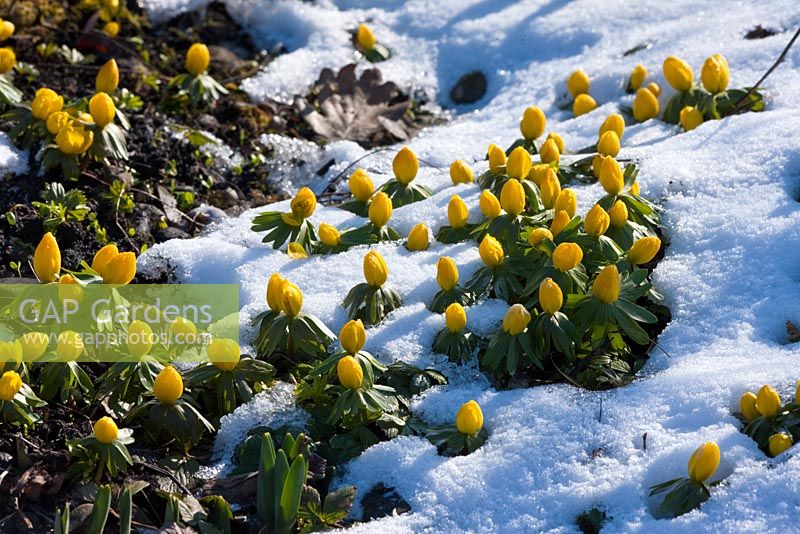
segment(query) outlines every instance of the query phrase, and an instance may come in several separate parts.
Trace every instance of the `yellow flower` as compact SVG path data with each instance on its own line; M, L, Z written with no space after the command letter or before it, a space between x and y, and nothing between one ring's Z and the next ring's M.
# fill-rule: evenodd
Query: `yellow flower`
M638 181L634 181L629 190L630 194L634 195L635 196L640 196L640 187Z
M392 201L385 192L379 192L373 199L369 206L368 215L371 222L376 228L382 228L391 218L393 212Z
M479 248L479 254L483 263L489 267L496 267L503 263L504 259L504 252L500 243L493 237L487 234L480 243Z
M480 406L473 399L462 405L459 409L456 416L456 427L459 432L465 435L474 436L483 428L483 415Z
M578 69L570 74L567 80L567 89L573 97L578 97L579 95L588 93L590 85L590 80L587 74L580 69Z
M15 26L12 22L0 19L0 42L4 41L13 35L15 30Z
M74 331L68 330L58 334L57 340L56 353L60 361L64 362L75 361L84 351L84 344L80 334Z
M82 288L78 280L72 274L63 274L58 280L59 287L58 288L58 294L61 301L73 300L78 301L82 300L83 293L82 292Z
M467 223L469 214L467 207L461 198L457 195L453 195L448 204L448 221L450 226L455 229L460 229L465 227Z
M784 433L777 433L769 437L768 444L768 448L771 456L776 456L787 450L792 446L793 442L792 437Z
M118 247L114 244L108 244L100 249L94 256L91 266L92 270L96 271L101 277L104 277L106 272L106 268L111 260L119 254Z
M56 135L62 128L68 124L71 119L69 114L63 111L59 111L51 114L46 121L46 125L47 129L51 134Z
M620 289L620 275L615 265L608 265L602 270L593 283L592 290L595 296L602 301L608 304L618 301Z
M612 157L616 157L620 149L620 140L615 131L607 131L600 136L597 146L598 153Z
M642 85L644 81L647 76L647 69L641 64L637 64L633 70L630 77L629 82L629 87L633 90L638 90Z
M645 88L640 88L637 92L633 102L633 113L634 117L637 122L643 122L657 116L659 111L659 104L655 95L649 90Z
M363 370L360 364L353 356L348 355L341 358L337 365L337 373L340 384L350 389L354 390L361 387L363 380Z
M575 192L571 189L567 188L562 190L557 197L554 207L554 212L566 211L570 218L574 217L577 209L577 198Z
M500 203L502 207L506 212L515 217L522 213L525 209L526 198L524 189L520 181L513 179L509 179L504 185L501 191L500 199Z
M600 175L599 180L605 191L611 196L615 196L624 190L624 182L623 173L619 165L613 157L609 156L605 156L600 169Z
M281 287L281 307L285 314L290 317L295 317L301 312L303 301L303 296L299 287L295 284L286 280Z
M282 213L281 216L282 221L289 226L298 227L303 223L303 220L297 218L290 212L288 213Z
M81 125L71 122L66 125L60 130L56 136L56 143L59 149L63 154L70 155L76 155L84 153L92 145L93 139L93 132L87 130Z
M61 110L63 105L63 97L59 95L53 90L46 88L40 88L36 93L31 105L32 113L35 118L42 120L46 120L51 114Z
M361 351L365 344L366 340L366 334L363 322L360 320L350 320L340 329L339 337L342 348L349 354L354 355Z
M622 139L624 134L625 126L624 118L619 114L615 114L608 115L599 129L598 138L602 138L603 134L610 131L616 133L618 140Z
M552 261L555 268L562 272L566 272L578 266L581 262L583 258L583 252L580 246L575 243L561 243L554 249L552 256Z
M172 365L166 365L157 376L153 385L153 390L156 397L159 402L166 405L174 405L178 399L182 396L184 388L182 376Z
M690 479L696 482L703 482L712 476L718 467L720 460L720 452L719 448L715 442L709 441L699 446L690 457L688 464L688 471Z
M312 190L307 187L302 187L291 201L291 211L295 218L301 219L305 219L309 217L314 213L317 203L316 197Z
M16 63L16 57L15 53L13 49L9 47L2 47L0 50L0 74L4 74L8 72L13 68Z
M326 223L322 223L318 229L319 233L320 239L325 246L331 247L335 247L339 245L341 241L341 237L339 232L337 228L331 225Z
M124 252L116 255L106 265L103 280L105 284L116 285L125 285L130 283L136 275L136 258L134 252Z
M210 53L208 48L205 44L195 43L187 51L185 63L186 70L193 76L199 76L207 70L210 62Z
M509 177L520 180L528 175L532 164L530 154L525 148L519 146L512 151L507 162L506 171Z
M596 101L588 94L579 94L575 99L573 106L573 112L576 117L586 114L596 109L597 105Z
M107 35L112 38L116 37L119 33L120 27L119 22L111 21L106 22L101 31Z
M530 233L528 237L528 241L531 245L535 246L542 242L545 239L552 241L554 236L550 230L545 228L534 228Z
M270 309L274 312L282 312L282 306L281 301L282 289L285 279L278 273L273 273L269 280L267 288L267 302Z
M550 132L546 139L551 140L555 143L557 148L558 148L559 154L563 154L565 150L565 145L562 136L554 132Z
M739 403L740 410L743 416L746 421L751 421L761 416L761 415L756 406L757 398L755 394L749 391L741 396Z
M795 398L795 403L800 404L800 380L799 380L796 385Z
M550 315L554 314L560 310L563 303L563 294L559 286L552 279L548 277L541 282L539 289L539 301L544 311Z
M118 427L112 418L105 416L96 421L93 426L94 437L102 444L111 444L117 439L118 433Z
M726 59L721 54L715 54L705 60L701 72L701 78L703 85L710 93L715 94L723 91L728 87L729 81L729 67Z
M182 336L182 343L188 343L192 342L197 333L197 326L191 321L182 317L177 317L170 325L170 330L173 337Z
M775 389L768 385L764 385L759 390L757 394L756 408L764 417L773 417L778 413L781 407L781 401L780 396Z
M628 260L631 264L636 265L646 264L652 260L661 248L661 240L655 236L649 236L637 239L628 251Z
M21 343L17 340L12 341L0 341L0 367L7 362L11 362L20 363L22 360L22 348Z
M566 211L562 210L557 212L551 224L550 230L554 236L558 235L569 223L571 219Z
M14 371L6 371L0 378L0 401L10 401L14 398L21 388L23 384L22 380L19 374Z
M368 174L364 170L359 168L350 176L348 183L350 191L357 200L363 202L368 202L374 191L374 185L372 180Z
M89 108L91 115L95 123L102 128L113 122L116 114L116 109L113 101L107 93L103 92L99 92L90 99Z
M661 92L661 89L659 85L655 82L650 82L646 87L656 98L660 96Z
M47 334L40 332L27 332L18 339L22 352L22 357L28 362L36 360L42 356L47 349L49 342L49 337Z
M520 130L524 139L530 141L538 138L544 133L546 126L546 117L542 110L538 107L529 107L524 110L522 119L520 123Z
M150 352L153 344L152 340L153 332L149 324L138 320L133 320L128 327L127 336L127 343L128 351L136 358L140 358Z
M48 232L42 238L35 251L33 261L33 268L36 275L39 280L44 283L49 283L55 281L61 270L61 255L59 247L52 233Z
M239 345L235 340L226 338L215 338L209 344L207 350L209 361L217 368L222 371L230 371L236 368L240 360L241 350Z
M457 266L452 258L444 256L438 259L436 264L437 270L436 280L441 289L447 291L451 290L456 287L459 279L459 272Z
M452 333L457 333L463 330L466 325L466 313L464 308L459 302L453 302L445 309L445 316L446 328Z
M680 92L688 91L693 86L693 71L687 62L675 56L668 56L663 63L663 73L669 84L675 89Z
M105 63L96 76L95 86L97 92L104 92L108 94L114 93L119 83L119 73L118 66L114 58L112 58Z
M427 226L423 223L417 223L411 230L408 235L407 242L407 248L411 251L423 251L428 249L429 245L429 234Z
M691 131L703 123L704 119L702 111L692 106L686 106L681 109L679 117L680 123L685 131Z
M605 234L610 224L610 216L598 203L590 209L585 218L584 223L584 229L587 234L593 237L598 237Z
M388 268L380 253L375 250L371 250L364 256L363 265L364 276L368 284L374 288L382 287L388 278Z
M527 179L533 182L540 187L542 182L548 174L548 170L552 170L551 166L547 164L543 163L539 163L533 165L528 175Z
M290 242L287 247L287 254L290 258L295 260L300 259L308 258L308 254L303 245L298 242Z
M511 335L518 335L524 332L531 320L531 315L522 304L515 304L508 309L503 319L502 326L503 331Z
M543 144L540 150L539 154L540 158L543 163L551 164L553 163L558 164L560 160L560 154L557 143L552 139L547 139Z
M418 160L416 155L409 147L403 147L394 158L393 163L393 171L397 180L403 184L407 185L414 180L418 172L419 166Z
M610 217L611 225L616 228L622 228L627 223L628 217L628 210L626 204L620 200L617 200L613 206L609 209L608 213Z
M560 182L555 171L552 167L549 167L544 177L541 181L539 185L542 201L545 208L552 209L561 191L561 187Z
M450 176L453 184L468 183L472 183L474 180L474 172L468 164L462 160L455 160L450 167Z
M482 213L487 219L492 220L500 215L501 211L501 206L499 201L495 195L490 190L486 189L481 194L479 201L479 205Z
M490 144L487 151L487 156L489 163L490 170L494 173L499 173L501 167L505 166L507 161L505 152L502 148L495 144Z
M356 34L356 41L359 47L366 51L372 50L375 46L377 42L376 38L374 34L370 28L366 25L362 23L358 27Z

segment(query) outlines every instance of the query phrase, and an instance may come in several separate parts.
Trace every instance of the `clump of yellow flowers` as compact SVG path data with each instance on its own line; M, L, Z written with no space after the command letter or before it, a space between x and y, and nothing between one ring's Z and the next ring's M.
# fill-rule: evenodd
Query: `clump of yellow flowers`
M755 394L750 391L744 393L739 400L739 405L741 416L745 423L744 431L757 443L760 449L772 456L776 456L793 446L795 440L800 434L800 381L798 381L794 396L789 402L783 403L780 395L776 389L769 385L764 385Z

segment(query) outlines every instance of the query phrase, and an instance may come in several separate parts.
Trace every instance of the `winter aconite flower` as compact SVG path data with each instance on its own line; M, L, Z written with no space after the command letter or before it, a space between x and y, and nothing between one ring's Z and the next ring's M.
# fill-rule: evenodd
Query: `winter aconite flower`
M104 24L101 31L110 37L113 38L117 36L120 30L120 24L114 21L109 21Z
M527 309L521 304L513 304L507 311L503 319L502 326L503 331L511 335L518 335L524 332L531 320L531 316Z
M46 123L47 130L52 134L55 135L70 122L71 118L67 112L61 111L53 113L47 118Z
M363 261L363 269L365 278L368 284L374 288L382 287L388 278L388 268L382 256L375 250L372 250L366 254Z
M510 153L506 166L506 171L509 177L520 180L527 176L530 170L532 164L530 154L525 148L519 146Z
M779 412L781 405L781 401L780 396L775 389L768 385L764 385L759 390L757 394L756 408L764 417L773 417Z
M391 200L387 194L383 192L379 192L374 198L370 204L368 211L368 215L371 222L376 228L380 228L386 225L392 215L393 209Z
M520 130L524 139L529 141L537 139L544 133L546 126L546 117L542 110L538 107L529 107L524 110L522 119L520 123Z
M595 204L586 215L584 222L584 229L587 234L593 237L598 237L605 234L610 224L610 218L608 213L598 204Z
M560 152L557 143L552 139L547 139L543 144L540 150L539 154L540 158L543 163L552 164L558 164L560 159Z
M7 21L0 18L0 42L4 41L13 35L15 30L15 25L11 21Z
M490 144L487 151L487 156L489 163L490 170L494 173L498 173L501 167L506 165L507 160L505 152L502 148L495 144Z
M537 245L545 239L551 240L552 242L554 236L550 230L545 228L534 228L530 233L528 237L528 242L532 245Z
M351 320L346 323L345 324L340 331L339 338L342 348L350 355L354 355L361 351L365 344L366 340L366 334L363 322L360 320Z
M127 347L129 352L136 358L140 358L150 352L153 344L152 340L153 332L149 324L139 320L135 320L130 323L127 332Z
M453 184L470 183L474 182L474 173L471 167L467 163L462 160L455 160L450 166L450 176Z
M205 44L199 43L194 43L187 52L185 63L186 70L193 76L198 76L204 73L208 68L210 61L210 53L208 48Z
M41 332L31 331L24 334L18 339L22 352L22 357L27 361L33 361L38 359L46 352L49 342L49 336L46 334Z
M465 227L467 223L469 213L466 205L458 195L453 195L448 204L448 221L450 226L455 229L460 229Z
M361 387L363 380L363 370L360 364L353 356L348 355L343 357L338 361L337 368L337 375L340 383L347 388L355 390Z
M330 247L334 247L339 245L341 240L341 236L337 228L331 225L326 223L322 223L318 229L320 239L324 245Z
M563 302L563 295L559 286L552 279L548 277L541 282L539 289L539 301L544 311L550 315L554 314L561 309Z
M638 90L642 85L647 76L647 69L641 64L637 64L630 75L628 87L633 91Z
M676 90L680 92L687 91L693 86L693 71L687 62L675 56L668 56L663 63L663 73L668 83Z
M96 91L111 94L115 91L118 86L120 77L118 66L114 58L112 58L105 63L96 76L95 85Z
M661 248L661 240L655 236L649 236L637 239L628 251L628 261L634 265L641 265L650 262L655 256Z
M96 421L93 426L93 432L94 436L100 443L107 444L113 443L117 438L119 429L117 425L111 417L105 416Z
M61 110L63 105L63 97L59 95L54 91L48 88L40 88L36 93L34 99L31 104L32 115L36 118L42 120L46 120L51 114Z
M459 432L465 435L472 436L476 435L483 428L483 416L481 408L476 401L471 400L462 405L459 409L456 416L456 427Z
M14 371L6 371L0 378L0 401L10 401L14 398L21 388L23 384L22 380L19 374Z
M609 209L608 213L611 221L611 225L616 228L622 228L628 222L628 209L624 202L617 200L613 206Z
M729 67L726 59L720 54L715 54L705 60L701 72L701 80L703 85L710 93L715 94L724 91L728 87L729 81Z
M542 202L545 208L549 209L553 208L558 197L561 191L560 181L555 171L552 167L548 167L544 177L542 179L539 184Z
M177 337L180 336L182 343L192 342L193 338L197 335L197 326L191 321L182 317L177 317L170 325L170 331L173 337Z
M659 97L661 93L661 89L659 85L655 82L651 82L645 87L657 98Z
M643 122L657 116L659 111L659 104L656 96L651 91L646 88L640 88L637 92L633 102L633 113L634 117L637 122Z
M180 373L171 365L166 365L157 376L153 385L153 390L156 397L160 403L167 405L173 405L183 394L184 387L183 383L183 379Z
M555 203L554 210L557 214L560 211L566 211L570 218L574 217L577 210L577 197L575 193L572 189L567 188L562 190L557 197Z
M568 213L564 209L556 212L550 228L552 235L557 236L569 223L571 219Z
M66 155L76 155L84 153L92 145L94 138L94 134L83 126L74 122L71 122L60 129L56 137L56 143L60 152Z
M427 226L423 223L419 223L413 227L409 233L407 240L407 248L411 251L423 251L428 249L429 245L429 232Z
M290 317L295 317L301 312L303 301L303 296L301 290L296 284L287 281L282 284L281 295L281 307L285 314Z
M545 140L552 140L555 144L558 149L559 153L560 154L564 153L565 147L564 140L562 136L554 132L550 132Z
M751 421L757 418L761 415L757 408L757 398L755 394L749 391L741 396L739 403L740 410L743 416L746 421Z
M789 449L793 443L791 436L785 433L777 433L769 437L768 444L768 448L771 456L776 456Z
M308 258L308 254L305 248L301 243L297 242L290 242L287 246L287 254L290 258L295 260L300 259Z
M418 160L416 155L409 147L403 147L394 158L392 167L396 179L403 184L408 184L414 180L418 172L419 166Z
M487 219L492 220L499 216L501 213L501 206L499 201L495 195L490 190L486 189L481 194L479 200L479 206L482 213Z
M33 268L36 275L39 280L44 283L54 282L61 270L61 253L58 245L52 233L47 232L42 238L35 251L33 262Z
M436 265L437 269L436 281L441 289L447 291L454 289L458 283L459 277L459 272L454 260L449 257L444 256L439 258Z
M623 116L617 113L616 113L608 116L604 121L599 129L598 138L602 138L603 134L610 131L616 133L618 140L622 140L625 129L625 124Z
M75 361L84 351L85 346L82 338L80 334L74 331L67 330L60 333L57 338L56 349L56 353L60 361L65 362Z
M367 51L373 49L377 43L376 37L371 29L366 25L362 23L358 27L356 33L356 41L359 47Z
M278 273L273 273L268 281L267 292L267 302L270 309L274 312L278 313L282 312L281 297L283 283L284 285L285 279Z
M620 140L616 132L612 131L607 131L600 136L597 146L598 153L612 157L616 157L620 149Z
M614 196L618 195L624 188L624 182L623 173L619 165L613 157L605 156L601 165L599 180L604 189L609 195Z
M695 482L703 482L712 476L719 465L720 459L720 452L719 448L715 442L709 441L699 446L691 456L688 462L688 468L689 478Z
M524 211L526 199L524 189L521 183L517 180L508 180L504 185L501 191L500 200L500 204L505 211L511 215L516 217Z
M692 106L686 106L680 110L679 119L681 125L685 131L691 131L703 123L704 119L702 111Z
M361 168L355 170L348 180L349 189L352 194L358 201L367 202L374 192L374 185L372 180L368 174Z
M590 80L587 74L583 70L579 69L572 72L569 76L566 83L568 90L573 97L578 97L579 95L588 93L590 85Z
M493 237L487 234L480 243L479 248L479 254L484 264L489 267L496 267L503 263L504 259L504 252L501 244Z
M209 361L218 369L224 371L230 371L237 367L241 356L241 350L239 345L235 340L227 338L215 338L208 345L207 350Z
M602 301L608 304L618 301L620 289L620 275L615 265L608 265L602 270L593 283L592 290L595 296Z
M464 308L460 303L454 302L447 307L445 311L445 320L447 329L453 333L457 333L463 330L466 325L466 313Z
M586 114L596 109L597 105L596 101L588 94L579 94L575 99L573 106L573 112L576 117Z
M116 109L113 101L107 93L103 92L99 92L90 99L89 108L91 115L95 123L102 128L113 122L116 114Z
M4 74L11 70L16 63L16 57L15 53L13 49L9 47L0 48L0 74Z
M302 220L311 216L314 212L316 208L317 202L316 196L311 189L307 187L302 187L292 200L290 205L291 211L295 218Z
M552 261L555 268L562 272L566 272L578 266L581 262L583 258L583 252L580 246L575 243L561 243L554 249L552 256Z
M101 275L105 284L121 285L125 285L131 282L135 276L136 272L136 258L133 252L116 253L102 268Z

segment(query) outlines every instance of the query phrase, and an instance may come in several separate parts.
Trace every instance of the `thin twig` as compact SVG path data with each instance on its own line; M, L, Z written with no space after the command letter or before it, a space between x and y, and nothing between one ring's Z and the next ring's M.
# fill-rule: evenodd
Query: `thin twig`
M749 99L752 94L778 66L785 58L788 52L800 35L800 27L793 36L776 61L766 72L748 91L735 105L732 114L736 114L745 110L743 104Z
M552 355L549 355L549 360L550 358L551 363L561 375L564 379L576 387L581 389L588 390L588 388L577 383L573 380L566 374L565 374L555 362L552 357Z
M170 478L187 495L192 495L192 492L173 474L169 470L163 469L155 465L145 462L141 462L140 465L154 472Z

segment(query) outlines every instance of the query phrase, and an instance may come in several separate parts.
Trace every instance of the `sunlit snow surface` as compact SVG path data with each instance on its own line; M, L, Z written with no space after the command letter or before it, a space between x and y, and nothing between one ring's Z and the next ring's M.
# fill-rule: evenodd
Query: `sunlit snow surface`
M800 163L800 45L765 83L770 99L768 111L707 123L688 134L657 121L627 127L621 156L639 160L642 193L663 204L670 247L654 274L674 316L639 379L627 387L604 393L586 393L566 385L497 392L470 366L458 369L429 350L443 319L424 309L435 292L435 260L442 254L454 256L466 280L478 266L477 249L471 244L434 245L426 252L409 254L401 245L378 246L390 266L389 283L403 295L404 306L368 333L367 349L389 361L398 359L443 370L451 383L415 400L415 411L431 423L451 422L459 405L472 397L482 405L490 437L484 447L468 457L444 458L423 438L405 437L376 445L351 462L335 485L355 483L363 494L378 481L394 487L412 506L412 513L356 527L362 532L453 531L572 532L577 515L597 505L610 515L607 532L796 531L800 520L800 446L770 460L741 431L733 412L742 393L772 382L786 398L800 375L800 350L785 343L785 320L800 320L800 213L797 199ZM595 142L599 124L621 104L631 104L622 87L634 64L643 62L663 89L662 107L670 95L659 65L668 54L684 57L698 73L705 57L722 52L730 62L732 86L752 85L780 54L792 32L750 42L741 36L757 24L794 31L800 22L796 1L750 2L639 1L633 2L459 0L429 1L317 2L228 0L232 11L264 48L281 41L291 50L243 85L253 97L284 97L302 91L324 66L339 67L354 59L347 31L370 19L378 36L396 55L379 66L386 79L430 90L446 106L450 87L466 71L482 69L489 79L488 95L448 124L426 130L409 144L422 158L443 169L423 168L418 179L435 190L433 199L396 210L391 224L404 234L418 221L435 230L446 222L446 205L452 193L460 194L478 217L476 186L451 187L445 167L456 158L466 159L481 173L487 143L511 144L524 106L540 105L548 116L548 129L563 134L568 148L577 149ZM253 341L247 318L264 309L268 275L277 270L304 289L304 308L338 331L346 317L339 304L349 288L360 280L363 249L295 262L260 243L260 236L249 230L252 212L227 222L202 238L158 244L139 260L143 272L169 260L181 282L241 284L243 341ZM715 439L722 449L722 463L714 479L725 478L701 509L674 520L655 520L647 487L685 474L687 458L700 442ZM602 106L579 119L558 108L567 74L579 66L592 77L591 93ZM494 300L468 309L469 327L488 335L498 324L506 306ZM351 228L364 221L337 209L318 209L311 220ZM384 151L363 162L378 182L387 179L392 154ZM343 166L365 153L350 143L335 143L328 148ZM154 13L169 14L191 2L147 0ZM595 185L579 190L579 211L585 212L600 190ZM218 440L231 445L242 424L224 427ZM646 41L653 46L624 58L624 52Z

